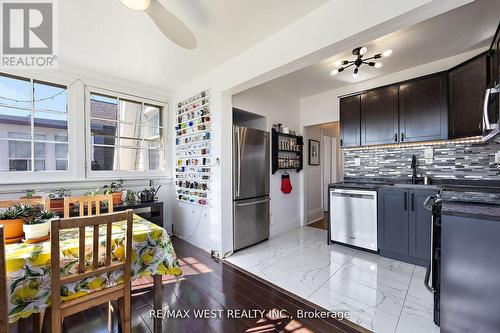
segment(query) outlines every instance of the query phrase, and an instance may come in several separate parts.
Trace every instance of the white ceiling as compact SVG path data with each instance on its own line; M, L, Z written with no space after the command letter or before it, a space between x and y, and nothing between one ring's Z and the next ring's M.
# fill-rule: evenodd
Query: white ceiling
M198 47L194 50L185 50L174 44L161 33L147 14L143 12L130 10L118 0L58 0L58 45L59 60L62 66L73 66L91 70L145 85L171 90L211 70L289 25L330 0L160 0L162 4L188 25L198 38Z
M359 75L355 80L352 76L353 69L352 67L334 76L330 76L331 70L337 68L334 64L336 60L353 60L352 50L325 59L317 63L276 79L267 83L300 97L309 96L379 76L395 72L490 45L493 36L499 22L500 0L477 0L472 3L458 8L415 25L373 41L364 45L369 49L366 58L388 49L393 49L392 57L379 59L383 64L383 68L375 68L364 65L359 69Z

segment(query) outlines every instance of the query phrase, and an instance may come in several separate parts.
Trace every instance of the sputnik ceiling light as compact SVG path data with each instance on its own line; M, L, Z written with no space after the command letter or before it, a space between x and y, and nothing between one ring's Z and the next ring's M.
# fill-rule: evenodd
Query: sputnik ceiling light
M353 49L352 54L358 57L354 60L350 61L346 60L337 60L334 65L340 68L334 70L330 73L332 76L344 71L346 69L350 67L355 66L353 73L353 78L357 77L359 71L359 67L364 64L372 67L379 68L383 66L382 62L369 61L384 57L388 57L392 54L392 50L389 49L381 53L378 53L371 57L367 58L363 58L368 50L366 47L360 47Z

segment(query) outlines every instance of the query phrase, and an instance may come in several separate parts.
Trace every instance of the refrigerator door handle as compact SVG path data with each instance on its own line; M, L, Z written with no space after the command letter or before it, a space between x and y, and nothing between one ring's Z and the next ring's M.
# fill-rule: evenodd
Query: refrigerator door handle
M236 195L237 199L240 195L241 179L241 157L240 136L240 132L239 127L236 127L236 136L237 162L237 167L236 178L237 176L236 185Z
M234 204L238 207L241 207L253 205L267 202L271 200L272 199L269 198L265 199L257 201L245 203L239 204L241 203L239 203Z

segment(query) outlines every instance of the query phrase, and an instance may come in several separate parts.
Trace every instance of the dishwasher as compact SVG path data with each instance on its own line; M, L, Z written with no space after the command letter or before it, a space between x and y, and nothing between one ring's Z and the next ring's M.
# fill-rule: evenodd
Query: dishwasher
M357 247L373 251L378 251L377 238L377 190L348 189L330 189L330 228L331 232L330 236L332 241Z

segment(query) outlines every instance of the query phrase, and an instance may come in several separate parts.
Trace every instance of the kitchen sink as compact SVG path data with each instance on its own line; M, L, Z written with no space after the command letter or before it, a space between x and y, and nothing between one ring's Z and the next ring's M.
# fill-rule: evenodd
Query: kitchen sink
M404 183L400 183L396 184L391 185L395 187L414 189L436 189L440 188L436 185L415 184Z

